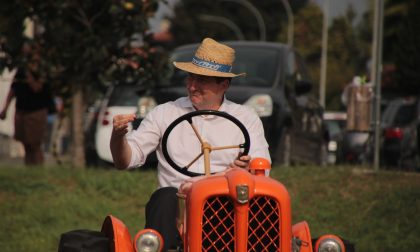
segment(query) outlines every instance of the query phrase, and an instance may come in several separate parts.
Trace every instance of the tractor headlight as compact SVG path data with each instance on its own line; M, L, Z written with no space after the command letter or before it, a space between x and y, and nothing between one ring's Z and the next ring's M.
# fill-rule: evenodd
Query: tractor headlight
M316 243L315 247L315 251L318 252L345 252L345 249L344 244L340 238L334 235L324 235L319 238Z
M134 241L134 245L136 252L158 252L162 250L163 246L163 240L161 236L157 231L150 229L144 229L136 234Z
M247 106L248 106L255 110L259 117L267 117L272 115L273 109L273 102L271 96L266 94L259 94L251 97L243 104Z
M148 96L143 96L145 97L140 97L138 101L138 112L137 117L142 118L144 118L147 114L149 112L155 107L157 106L157 104L156 100L152 97Z

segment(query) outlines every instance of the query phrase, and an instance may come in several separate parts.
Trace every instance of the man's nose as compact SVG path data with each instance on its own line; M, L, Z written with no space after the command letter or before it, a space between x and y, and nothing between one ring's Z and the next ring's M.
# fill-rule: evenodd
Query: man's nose
M190 89L197 89L197 82L195 78L188 78L187 81L187 88Z

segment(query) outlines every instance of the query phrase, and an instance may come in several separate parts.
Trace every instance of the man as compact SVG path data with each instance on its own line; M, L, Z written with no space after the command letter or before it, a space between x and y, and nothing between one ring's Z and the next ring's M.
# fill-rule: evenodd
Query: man
M128 124L135 119L135 114L121 115L115 116L113 120L113 130L110 145L114 162L117 168L124 169L143 165L148 154L156 150L158 159L158 172L159 188L152 196L146 207L146 228L153 228L160 232L165 242L165 249L175 247L177 243L176 215L177 203L176 192L182 182L189 177L178 172L169 165L163 156L161 142L164 132L173 121L184 114L197 110L219 110L230 114L242 122L249 132L251 143L249 155L241 156L238 149L220 150L211 153L210 166L212 172L218 172L230 167L248 168L251 157L263 157L270 160L267 143L265 139L262 123L256 113L249 108L232 102L225 98L225 93L229 87L231 78L243 75L230 73L235 55L235 50L212 39L206 37L198 48L191 62L174 62L175 67L189 73L186 83L188 96L158 106L147 115L136 131L128 133ZM242 143L243 137L239 130L227 119L211 116L193 117L194 124L206 141L215 146L223 146ZM200 151L201 146L190 125L186 124L175 127L168 141L168 152L174 157L174 161L182 165L190 163ZM204 173L202 157L190 167L190 171Z

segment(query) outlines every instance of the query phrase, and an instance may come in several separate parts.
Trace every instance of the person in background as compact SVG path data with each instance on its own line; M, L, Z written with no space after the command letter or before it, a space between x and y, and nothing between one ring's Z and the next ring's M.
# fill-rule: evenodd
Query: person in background
M176 194L180 184L188 178L171 167L165 159L162 152L162 136L169 125L176 119L184 114L198 110L216 110L228 113L242 122L250 134L251 146L248 155L241 155L240 150L236 149L212 152L210 162L211 172L221 172L230 167L248 168L251 157L262 157L270 160L267 141L264 136L264 131L261 120L252 109L232 102L226 99L225 94L230 85L231 78L243 75L231 73L235 55L234 49L209 38L205 38L197 49L191 62L174 62L175 67L188 73L186 84L188 96L157 106L149 113L136 130L128 133L128 124L135 119L135 114L116 115L113 119L113 129L110 144L111 151L115 166L120 169L134 168L144 164L148 154L156 150L158 161L158 173L159 189L154 192L146 206L146 228L152 228L158 231L164 239L165 246L164 251L175 248L178 244L178 233L176 225L177 207L177 198ZM193 119L203 137L215 146L219 146L220 142L228 140L232 143L240 144L242 135L235 132L236 128L232 127L232 123L223 118L211 116L200 116ZM195 158L194 150L200 150L199 142L195 134L182 134L191 129L189 124L180 125L170 134L177 140L168 142L168 153L175 153L178 163L187 164ZM201 158L190 167L189 171L203 173L203 160Z
M51 106L52 98L51 92L45 78L45 73L42 68L40 50L39 45L27 42L23 46L22 51L25 58L24 64L18 69L8 94L3 108L0 113L0 119L5 119L7 115L7 111L13 98L16 98L15 126L14 138L23 144L25 152L25 156L24 161L26 165L42 165L44 162L44 158L42 146L47 127L48 108Z

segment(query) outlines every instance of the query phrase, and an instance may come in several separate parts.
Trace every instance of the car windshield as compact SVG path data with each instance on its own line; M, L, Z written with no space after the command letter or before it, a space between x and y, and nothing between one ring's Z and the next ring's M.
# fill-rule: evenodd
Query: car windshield
M385 110L382 122L384 125L403 126L409 124L416 116L416 105L414 104L402 104L399 106L393 106L391 105Z
M252 86L271 87L274 83L275 78L278 71L279 51L271 48L247 47L239 48L235 48L236 52L236 58L232 72L237 74L242 73L246 73L246 77L234 78L232 80L232 85L241 86ZM174 72L169 81L165 85L180 86L185 85L185 80L187 76L186 72L174 69ZM172 57L171 61L190 62L193 55L193 50L183 50L181 51L175 51Z
M415 114L416 110L415 104L409 104L411 105L406 104L408 105L404 105L399 108L398 111L394 120L394 125L399 126L403 126L409 123L415 118Z
M132 86L126 85L127 86L121 85L114 87L111 94L109 99L108 106L137 106L137 103L139 98L135 91L136 91L136 88Z
M325 123L331 138L341 133L342 130L345 126L345 122L347 121L341 120L325 120Z

